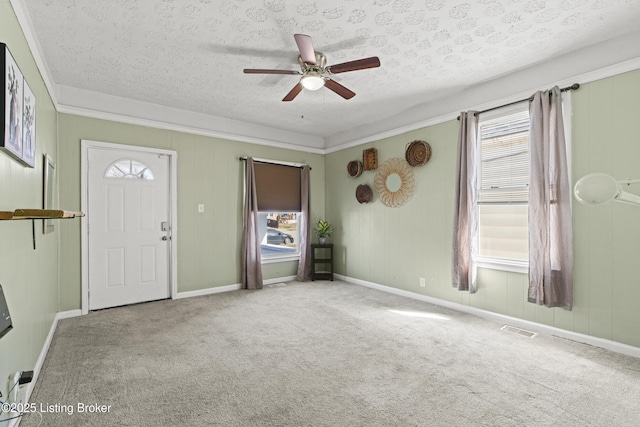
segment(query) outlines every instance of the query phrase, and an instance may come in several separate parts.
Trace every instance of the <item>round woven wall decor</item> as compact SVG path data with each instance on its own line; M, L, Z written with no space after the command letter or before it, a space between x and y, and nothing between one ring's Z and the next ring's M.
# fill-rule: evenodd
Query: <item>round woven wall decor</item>
M357 177L361 175L363 171L363 164L361 161L357 160L353 160L348 163L347 167L348 175L351 177Z
M356 198L359 203L367 203L371 201L372 200L373 192L370 186L366 184L359 184L356 190Z
M388 207L398 207L404 205L412 196L414 189L415 181L413 171L404 159L397 158L393 158L386 161L379 166L376 173L374 183L375 189L379 199Z
M419 140L415 140L415 141L408 143L405 150L405 158L409 165L414 166L421 166L427 163L431 156L431 148L429 144L425 141Z

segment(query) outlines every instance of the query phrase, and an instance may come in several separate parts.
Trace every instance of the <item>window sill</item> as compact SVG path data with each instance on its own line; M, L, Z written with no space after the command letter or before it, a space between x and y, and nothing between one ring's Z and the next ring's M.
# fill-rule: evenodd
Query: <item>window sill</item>
M277 256L265 257L261 258L261 264L267 264L283 262L298 261L299 261L301 255L297 254L295 255Z
M493 258L484 257L486 258L479 258L477 265L479 268L483 268L497 270L519 273L528 274L529 270L529 265L527 261L521 261L505 259Z

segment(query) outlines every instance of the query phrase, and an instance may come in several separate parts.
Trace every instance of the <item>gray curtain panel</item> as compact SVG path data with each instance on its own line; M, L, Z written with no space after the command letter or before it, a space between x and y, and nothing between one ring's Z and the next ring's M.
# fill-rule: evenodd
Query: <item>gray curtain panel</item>
M529 280L528 301L534 303L551 307L561 307L568 310L572 310L573 268L571 198L562 110L561 91L557 86L548 91L536 92L530 104L530 131L529 140L530 150L529 227Z
M246 158L245 181L245 194L243 224L243 232L241 260L241 289L263 289L263 281L261 267L261 260L258 224L258 210L254 163L253 158Z
M477 268L479 215L477 206L478 190L477 165L479 160L478 121L475 110L460 113L460 125L456 171L456 188L454 214L453 254L452 259L452 285L458 289L475 293L477 289Z
M298 223L300 228L299 231L299 238L300 258L298 267L296 280L301 281L311 280L311 260L309 256L309 248L311 236L310 215L310 167L306 164L301 170L301 216Z

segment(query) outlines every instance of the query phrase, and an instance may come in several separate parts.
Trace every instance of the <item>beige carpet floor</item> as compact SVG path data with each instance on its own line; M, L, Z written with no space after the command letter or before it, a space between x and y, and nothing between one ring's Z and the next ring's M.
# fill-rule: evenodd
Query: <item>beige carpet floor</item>
M239 291L174 301L169 300L105 310L60 322L30 401L50 412L25 416L21 426L241 426L635 426L640 424L640 360L560 338L544 335L528 338L501 330L498 324L466 314L338 281L275 285L259 291ZM89 407L94 404L111 406L107 413L87 412Z

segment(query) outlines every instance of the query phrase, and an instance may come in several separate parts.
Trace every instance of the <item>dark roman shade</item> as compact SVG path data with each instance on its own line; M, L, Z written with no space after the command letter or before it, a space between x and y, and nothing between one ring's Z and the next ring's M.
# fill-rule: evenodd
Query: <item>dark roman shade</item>
M299 167L266 163L255 162L255 178L257 198L258 210L264 212L301 212L301 170Z

